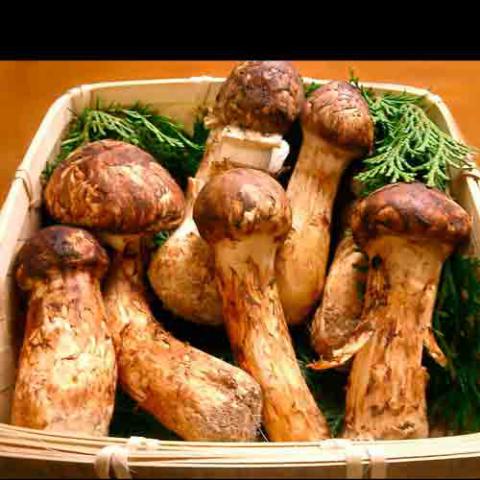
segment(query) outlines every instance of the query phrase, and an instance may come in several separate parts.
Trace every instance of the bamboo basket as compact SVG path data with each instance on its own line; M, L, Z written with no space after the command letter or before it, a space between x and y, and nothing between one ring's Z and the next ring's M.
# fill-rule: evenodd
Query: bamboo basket
M131 103L138 100L152 105L161 112L183 122L187 129L192 127L197 108L212 104L223 78L195 77L184 79L115 82L84 85L72 89L56 100L44 118L23 160L18 168L0 215L0 423L0 455L0 477L19 478L141 478L364 478L480 478L480 434L400 441L354 442L343 440L296 443L226 443L149 440L136 437L125 439L109 437L102 438L54 434L8 425L11 399L14 387L17 357L21 339L21 307L13 276L16 254L22 245L41 225L41 191L40 176L46 162L57 154L62 137L74 112L93 105L98 97L106 102ZM473 232L470 245L471 254L480 255L480 200L479 177L474 171L466 175L455 172L452 190L456 198L473 216ZM365 83L378 92L392 91L397 92L406 91L414 95L425 97L431 118L443 129L459 140L462 136L453 117L441 98L425 90L400 85ZM314 79L321 85L328 81Z

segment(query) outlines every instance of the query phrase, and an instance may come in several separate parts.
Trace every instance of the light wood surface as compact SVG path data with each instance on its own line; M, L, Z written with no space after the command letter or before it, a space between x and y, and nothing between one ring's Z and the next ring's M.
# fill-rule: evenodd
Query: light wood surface
M70 88L79 84L105 81L183 77L202 75L226 76L236 62L231 61L5 61L0 63L0 103L1 107L0 124L1 139L0 148L0 199L2 203L16 169L48 108L56 98ZM401 83L428 89L441 96L450 108L468 142L480 147L480 125L478 113L480 109L480 61L347 61L293 61L301 74L312 77L334 79L348 79L350 67L364 81Z

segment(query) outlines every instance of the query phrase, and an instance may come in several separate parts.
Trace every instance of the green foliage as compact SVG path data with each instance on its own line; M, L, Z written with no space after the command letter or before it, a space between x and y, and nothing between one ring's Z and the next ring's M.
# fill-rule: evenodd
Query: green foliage
M425 359L430 377L428 392L429 414L434 423L439 420L458 433L480 432L480 284L479 280L480 266L480 259L454 254L444 265L433 320L433 327L440 347L448 358L448 366L444 369L429 358Z
M310 346L308 336L306 330L292 332L292 338L295 348L299 365L306 380L307 384L319 407L326 418L333 436L337 436L340 434L343 424L345 409L345 400L347 377L345 373L338 370L315 371L307 367L308 364L313 362L317 359L317 355Z
M304 90L304 94L307 99L316 89L317 89L321 87L321 85L320 84L316 82L313 82L309 84L303 83Z
M150 106L137 103L130 106L122 106L115 103L105 107L99 100L95 108L86 108L73 118L66 135L60 147L60 152L54 160L47 165L43 173L44 181L48 179L58 165L62 162L77 148L86 143L107 138L119 140L136 145L148 152L169 171L183 188L186 184L186 178L194 175L203 155L205 141L208 135L208 131L203 124L203 118L198 117L195 123L193 136L188 135L184 130L182 125L165 116L156 113Z
M154 235L153 239L153 243L155 247L159 247L164 244L169 237L170 236L170 232L166 231L161 231Z
M364 186L362 194L366 195L388 183L421 181L429 186L445 191L450 180L449 167L468 168L467 155L475 150L455 140L439 128L427 115L421 104L423 99L404 93L397 94L391 93L376 95L370 90L360 85L358 79L352 75L350 82L359 89L367 103L374 122L375 130L375 148L372 155L363 160L364 169L356 177Z

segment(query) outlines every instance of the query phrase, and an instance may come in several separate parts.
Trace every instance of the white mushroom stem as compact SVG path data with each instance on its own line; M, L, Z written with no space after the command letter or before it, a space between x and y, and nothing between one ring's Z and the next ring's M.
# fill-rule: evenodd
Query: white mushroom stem
M302 147L293 173L288 185L287 194L292 210L292 228L278 255L276 264L277 278L280 296L288 324L298 324L306 318L319 299L323 288L330 243L330 229L332 210L339 182L344 171L355 156L354 153L335 147L318 136L305 129Z

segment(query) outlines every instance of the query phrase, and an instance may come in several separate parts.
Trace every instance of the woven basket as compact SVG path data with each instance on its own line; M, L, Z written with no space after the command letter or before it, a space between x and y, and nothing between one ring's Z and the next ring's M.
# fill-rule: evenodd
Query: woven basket
M14 387L16 364L21 338L18 325L20 305L12 273L17 252L24 242L40 227L41 173L47 161L54 158L72 115L87 106L93 106L98 97L106 102L131 103L135 101L144 102L191 127L198 107L212 104L223 78L196 77L185 79L116 82L85 85L72 89L58 99L49 109L16 173L0 215L0 423L0 455L0 477L69 478L131 478L139 477L198 478L415 478L480 477L480 434L418 440L361 442L343 440L297 443L217 443L150 440L135 437L130 439L81 437L47 433L8 425L11 399ZM473 217L473 231L469 252L480 255L480 192L477 173L454 173L453 192L456 198ZM449 110L440 98L424 90L400 85L366 83L377 92L405 92L425 97L430 117L454 138L461 139L461 134ZM315 79L320 85L327 82Z

